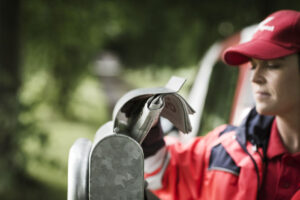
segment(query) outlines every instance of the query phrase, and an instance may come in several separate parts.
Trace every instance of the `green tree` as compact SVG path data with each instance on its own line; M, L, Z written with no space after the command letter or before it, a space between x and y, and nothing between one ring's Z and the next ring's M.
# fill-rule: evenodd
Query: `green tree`
M17 178L23 174L21 165L23 164L19 149L19 144L22 137L19 133L20 127L18 119L20 108L18 97L18 92L21 84L19 59L20 53L19 49L20 45L19 34L19 20L20 2L17 0L13 1L7 0L0 1L0 82L0 92L1 96L0 101L0 165L0 173L1 177L0 182L0 194L14 186L14 181L19 179Z

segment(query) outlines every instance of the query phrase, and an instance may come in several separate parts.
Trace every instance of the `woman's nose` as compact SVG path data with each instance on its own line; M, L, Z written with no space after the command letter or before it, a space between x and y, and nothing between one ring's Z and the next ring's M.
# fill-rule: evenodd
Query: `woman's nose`
M265 83L266 80L264 76L265 72L264 74L264 70L262 66L256 66L256 68L252 70L251 82L259 84L261 84Z

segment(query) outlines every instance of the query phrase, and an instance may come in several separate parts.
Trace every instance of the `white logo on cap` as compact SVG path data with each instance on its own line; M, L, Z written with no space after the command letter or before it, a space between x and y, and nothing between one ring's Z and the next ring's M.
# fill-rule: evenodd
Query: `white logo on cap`
M257 32L258 30L260 31L264 31L264 30L273 32L274 28L275 28L274 26L266 25L268 23L274 19L274 17L269 17L267 18L260 23L257 28Z

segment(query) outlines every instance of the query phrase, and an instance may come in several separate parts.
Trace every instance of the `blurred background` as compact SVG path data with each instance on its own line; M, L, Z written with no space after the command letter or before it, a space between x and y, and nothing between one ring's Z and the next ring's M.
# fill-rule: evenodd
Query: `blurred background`
M285 1L275 0L189 0L185 1L169 0L136 1L132 0L49 0L0 0L0 7L0 200L9 200L28 199L62 200L67 198L67 184L68 152L75 140L83 136L92 140L97 129L104 123L110 120L114 104L124 93L133 88L163 86L173 74L189 79L182 92L183 96L187 95L199 69L198 64L209 47L217 41L223 41L246 26L259 22L271 12L281 9L300 9L300 2L296 0ZM236 81L236 69L220 67L219 70L214 71L210 82L212 88L209 92L203 116L204 125L199 131L204 134L216 125L228 122L229 110L232 100L232 89Z

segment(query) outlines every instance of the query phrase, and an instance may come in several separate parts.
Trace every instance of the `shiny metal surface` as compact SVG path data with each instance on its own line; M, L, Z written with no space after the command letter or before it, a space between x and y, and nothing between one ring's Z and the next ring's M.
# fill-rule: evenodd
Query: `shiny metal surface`
M75 142L71 148L69 153L68 168L68 192L67 199L70 200L88 200L88 170L89 154L92 146L92 142L89 140L84 138L80 138L75 141Z

